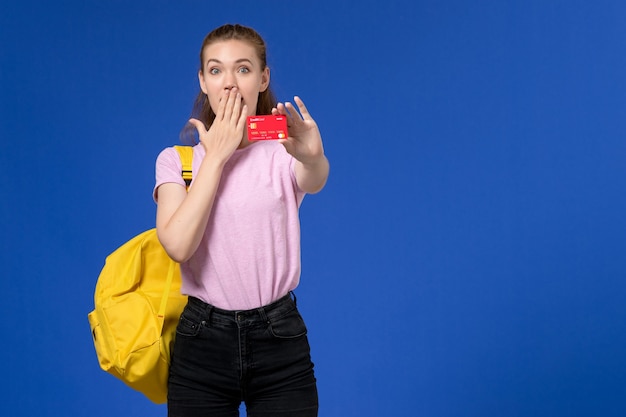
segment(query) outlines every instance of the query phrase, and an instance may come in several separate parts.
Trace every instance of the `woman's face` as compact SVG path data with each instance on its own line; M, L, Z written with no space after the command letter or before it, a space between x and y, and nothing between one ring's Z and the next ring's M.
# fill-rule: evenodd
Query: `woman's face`
M215 42L205 47L203 54L203 67L198 75L201 89L208 97L213 112L217 113L218 105L226 90L236 87L240 91L243 101L248 107L248 115L255 115L259 93L265 91L269 84L269 67L261 68L261 62L257 55L254 47L245 41L235 40L228 40Z

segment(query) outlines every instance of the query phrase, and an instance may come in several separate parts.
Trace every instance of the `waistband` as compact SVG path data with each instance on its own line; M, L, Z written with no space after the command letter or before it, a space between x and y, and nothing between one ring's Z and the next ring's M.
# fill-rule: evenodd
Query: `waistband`
M280 317L297 308L296 299L294 292L290 292L273 303L268 305L253 309L247 310L224 310L207 303L197 298L190 296L188 298L187 308L192 310L202 316L207 320L217 320L230 322L243 323L266 322L270 319Z

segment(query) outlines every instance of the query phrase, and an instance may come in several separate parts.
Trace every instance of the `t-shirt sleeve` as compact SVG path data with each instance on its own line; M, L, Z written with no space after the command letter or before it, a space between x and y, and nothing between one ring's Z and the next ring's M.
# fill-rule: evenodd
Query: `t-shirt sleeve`
M158 187L165 183L175 183L186 186L181 174L182 170L182 163L178 154L175 148L170 147L165 149L158 155L155 166L155 185L153 191L153 198L156 203L158 199Z
M297 182L295 171L296 159L292 157L292 156L285 152L287 155L286 159L287 159L292 183L293 185L297 203L299 208L306 194L299 186Z

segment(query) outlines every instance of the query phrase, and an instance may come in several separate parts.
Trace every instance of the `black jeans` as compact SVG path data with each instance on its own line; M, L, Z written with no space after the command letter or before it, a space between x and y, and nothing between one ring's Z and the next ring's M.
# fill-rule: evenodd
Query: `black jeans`
M297 309L295 300L289 294L279 300L262 308L244 311L230 311L222 310L191 297L180 318L172 354L168 387L168 417L233 417L239 415L239 406L244 400L248 417L316 417L318 410L318 395L305 324Z

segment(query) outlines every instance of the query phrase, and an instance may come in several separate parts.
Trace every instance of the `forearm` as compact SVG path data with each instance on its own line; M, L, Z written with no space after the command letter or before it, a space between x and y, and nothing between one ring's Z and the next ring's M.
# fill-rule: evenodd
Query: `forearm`
M300 189L310 194L314 194L320 191L326 183L329 173L329 162L325 155L322 155L314 161L304 163L300 161L296 161L296 178Z
M223 165L205 158L195 178L193 187L185 195L180 194L180 186L175 185L178 189L167 188L163 190L163 195L159 194L159 205L157 209L157 230L160 241L171 258L179 262L183 262L189 259L196 251L201 241L207 226L208 220L213 208L215 197L219 186Z

